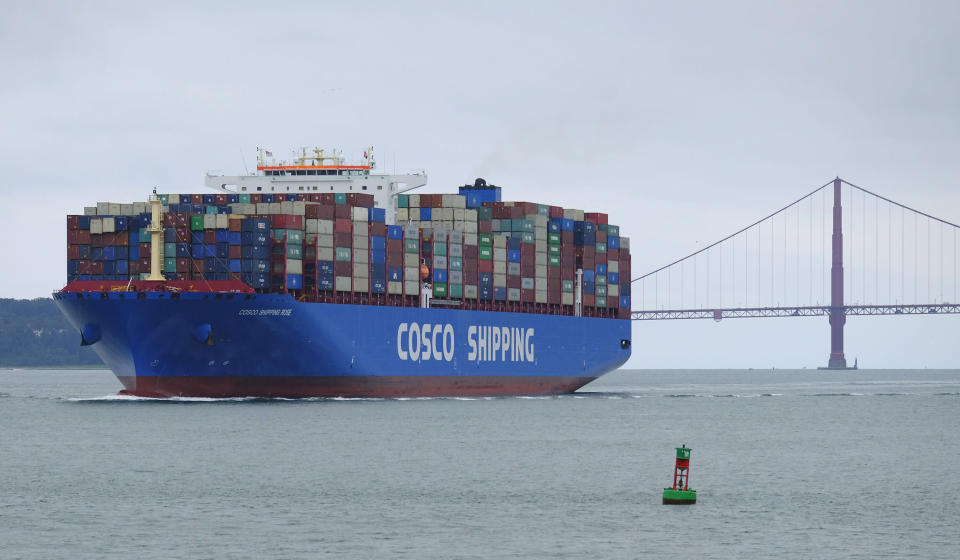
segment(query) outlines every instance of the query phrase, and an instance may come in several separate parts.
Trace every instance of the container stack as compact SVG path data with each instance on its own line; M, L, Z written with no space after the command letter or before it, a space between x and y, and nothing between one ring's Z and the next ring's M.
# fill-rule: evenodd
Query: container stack
M577 299L578 269L584 316L629 317L630 304L630 266L629 239L621 236L619 227L608 223L608 215L533 203L501 201L499 187L480 185L461 187L459 194L401 194L396 197L397 225L386 225L384 209L373 207L373 196L361 193L163 195L163 273L168 280L238 279L261 291L292 292L325 301L419 306L421 281L430 284L432 296L465 308L498 309L522 312L573 314ZM68 280L124 280L145 278L151 266L148 204L99 203L67 218Z

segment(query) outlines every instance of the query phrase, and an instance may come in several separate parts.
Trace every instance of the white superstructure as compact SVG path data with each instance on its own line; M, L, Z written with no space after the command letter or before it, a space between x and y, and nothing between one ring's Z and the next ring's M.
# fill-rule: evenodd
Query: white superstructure
M369 147L364 153L364 163L357 165L346 165L342 154L334 149L328 156L323 149L313 148L309 154L307 148L302 148L299 154L295 153L291 163L274 159L272 152L258 148L257 173L235 176L206 174L205 186L219 191L234 194L286 194L361 193L374 195L374 206L385 209L388 223L393 223L396 205L394 201L396 195L422 186L427 183L426 173L391 175L370 173L375 167L373 148Z

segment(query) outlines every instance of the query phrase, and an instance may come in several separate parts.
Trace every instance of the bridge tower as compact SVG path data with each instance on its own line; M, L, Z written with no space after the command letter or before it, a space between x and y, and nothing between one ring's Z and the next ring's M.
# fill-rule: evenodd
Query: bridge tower
M844 354L843 346L844 326L846 318L843 299L844 291L842 216L841 193L841 180L838 176L834 181L834 192L832 250L831 285L831 303L829 317L829 322L831 326L831 349L827 369L847 369L847 364Z

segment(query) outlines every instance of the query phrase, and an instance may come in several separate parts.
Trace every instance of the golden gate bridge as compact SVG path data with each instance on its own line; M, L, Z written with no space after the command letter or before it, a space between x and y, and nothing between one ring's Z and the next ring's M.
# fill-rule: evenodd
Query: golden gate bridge
M900 315L960 313L958 230L960 226L885 197L838 177L769 215L705 247L632 280L632 301L642 309L631 313L632 320L711 319L718 321L727 318L828 316L831 329L831 346L827 369L848 369L842 340L847 315Z

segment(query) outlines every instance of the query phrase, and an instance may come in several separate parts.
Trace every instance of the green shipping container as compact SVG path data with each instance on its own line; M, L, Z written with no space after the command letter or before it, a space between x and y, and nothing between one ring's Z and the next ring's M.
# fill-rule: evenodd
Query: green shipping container
M535 230L535 223L531 220L520 220L520 231L533 233ZM518 220L514 220L515 223Z
M218 207L216 206L206 206L205 209L205 213L214 215L218 214Z
M606 286L607 282L607 276L605 275L597 274L595 277L595 281L596 285L599 289L600 286ZM597 295L602 295L598 293Z
M251 200L250 194L248 193L238 194L238 202L242 204L249 204Z
M488 207L476 207L477 213L478 221L490 221L492 218L492 208Z
M177 259L174 257L168 257L164 258L163 265L164 272L169 273L176 273Z
M409 239L404 240L405 244L405 253L418 254L419 252L419 243L417 240Z
M168 205L169 203L169 195L167 194L162 194L158 195L162 203L162 205Z
M559 255L553 256L555 255L549 255L548 258L548 265L551 266L560 266L561 262L561 259Z
M141 243L150 242L150 236L147 230L148 229L144 227L139 229L139 242Z
M287 258L292 259L302 259L302 246L299 244L292 244L288 243L286 249L286 254Z
M601 308L605 308L606 306L606 299L608 299L604 296L599 296L599 294L596 298L596 307Z
M448 262L449 270L454 271L458 271L462 270L462 265L463 261L461 257L450 257Z
M561 247L557 245L549 245L548 248L548 253L551 257L554 256L560 257L561 253Z
M204 228L204 221L202 215L192 215L190 221L190 229L194 231L202 231Z
M440 242L434 242L433 247L433 254L436 256L446 256L447 252L447 247L446 243Z
M409 208L409 195L403 194L399 194L397 198L397 208Z
M168 257L176 257L176 243L164 243L164 255Z
M346 193L335 193L335 203L338 204L346 204L347 200L346 195Z
M562 245L562 238L560 233L548 233L548 244L553 245Z
M351 262L351 249L343 247L337 247L335 257L337 262Z
M459 299L463 297L462 284L449 284L449 297Z
M447 297L447 284L433 284L433 293L434 297Z
M492 247L486 246L478 246L478 254L479 260L492 260L493 251Z
M619 226L615 225L608 225L606 230L609 236L619 237Z
M535 243L535 237L534 233L525 231L521 233L521 243Z
M561 288L562 292L569 293L573 293L574 289L574 281L570 280L562 280L561 284Z
M478 234L478 246L492 247L493 238L491 234L483 233Z
M549 207L548 205L538 204L537 207L537 214L541 216L544 216L549 218L550 214Z
M604 242L598 242L595 244L596 248L596 253L601 254L605 254L607 251L607 244Z

